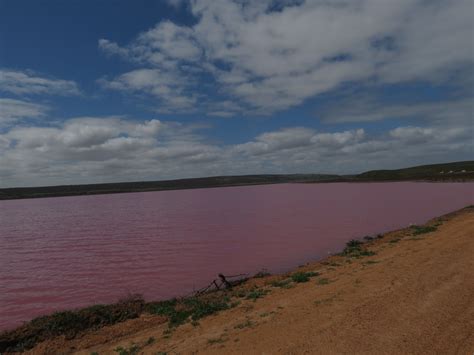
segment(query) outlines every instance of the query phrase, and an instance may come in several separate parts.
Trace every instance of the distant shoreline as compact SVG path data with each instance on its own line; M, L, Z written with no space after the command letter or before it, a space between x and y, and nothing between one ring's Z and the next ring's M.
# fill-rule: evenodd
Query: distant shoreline
M427 165L395 170L376 170L354 175L308 174L268 174L258 175L222 176L156 181L129 182L77 185L69 185L34 187L21 187L0 189L0 200L26 199L39 198L108 194L138 192L162 191L207 188L261 185L288 183L326 183L349 182L365 183L372 182L418 181L433 182L469 182L474 181L474 161Z

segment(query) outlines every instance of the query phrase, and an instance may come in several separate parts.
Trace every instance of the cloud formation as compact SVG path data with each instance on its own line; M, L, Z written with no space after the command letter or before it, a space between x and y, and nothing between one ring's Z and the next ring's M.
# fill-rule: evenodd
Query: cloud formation
M189 11L191 26L163 19L153 27L139 34L128 43L118 43L106 38L98 39L100 53L125 61L130 67L110 66L111 74L93 79L103 88L146 100L153 112L163 114L193 114L182 123L155 119L138 120L132 115L96 116L123 109L141 116L140 107L127 107L112 97L90 103L89 117L77 117L66 100L46 101L46 95L92 97L82 94L76 82L50 77L27 70L0 69L0 187L162 179L216 175L272 173L350 173L376 168L393 168L424 163L473 159L473 29L471 0L260 0L168 0L167 4L177 11ZM225 118L242 115L242 121L208 119L217 124L212 140L205 130L212 127L201 124L204 115ZM275 119L269 124L266 118L249 122L259 115L274 115ZM69 117L47 117L53 108ZM247 137L246 123L256 133ZM229 133L235 126L236 130L229 144Z
M13 127L0 135L0 187L18 186L149 180L216 175L303 172L350 173L372 168L391 168L424 162L435 162L469 158L472 153L472 127L449 127L438 125L430 127L402 126L376 134L370 134L362 128L332 132L324 132L304 127L295 127L266 132L245 143L227 145L209 144L201 126L162 121L155 119L137 122L129 120L125 117L81 117L67 120L55 126L33 126Z
M339 97L333 102L329 103L316 114L323 122L332 123L371 122L392 119L419 119L433 123L446 123L450 122L454 125L462 124L466 125L472 122L473 116L474 104L472 98L454 99L449 100L411 103L403 102L393 103L380 101L375 97L363 95L353 95L343 98Z
M20 100L5 98L0 98L0 128L10 125L15 124L23 120L28 119L36 119L45 116L50 107L42 105Z
M335 89L347 83L371 80L381 84L414 81L448 80L453 70L472 65L472 4L470 0L445 1L404 0L398 1L381 0L294 1L194 0L189 3L189 8L197 23L192 26L184 26L167 21L161 22L125 46L103 39L99 41L99 48L109 55L117 55L148 71L151 82L138 88L123 82L138 74L136 70L111 79L102 79L102 83L109 88L126 91L140 91L158 98L160 106L169 111L186 111L196 106L212 115L229 116L239 113L270 114L301 104L304 100ZM204 94L203 83L213 94L217 93L223 98L197 97ZM237 103L231 108L214 108L229 99ZM175 95L179 97L178 103L171 101Z
M76 83L73 81L57 79L40 76L30 71L19 71L4 69L0 69L0 92L9 93L17 95L37 95L41 94L69 96L70 95L79 95L80 93L79 89Z

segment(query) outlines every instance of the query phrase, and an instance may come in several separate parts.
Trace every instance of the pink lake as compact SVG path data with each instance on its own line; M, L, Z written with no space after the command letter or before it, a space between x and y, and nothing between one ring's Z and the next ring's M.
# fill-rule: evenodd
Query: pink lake
M403 227L413 223L421 224L429 219L474 203L474 183L429 183L401 182L387 183L287 184L72 197L0 201L0 330L11 328L37 316L60 310L100 303L114 302L130 293L142 293L147 300L162 299L182 295L208 284L220 272L225 274L254 273L264 268L272 272L281 272L341 250L347 240Z

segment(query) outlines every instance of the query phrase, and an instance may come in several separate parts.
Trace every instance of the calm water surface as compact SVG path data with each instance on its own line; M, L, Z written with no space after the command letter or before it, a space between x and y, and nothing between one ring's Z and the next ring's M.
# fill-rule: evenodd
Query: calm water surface
M34 317L57 310L115 301L129 293L142 293L146 299L160 299L184 294L205 285L220 272L225 274L254 273L264 268L274 272L280 272L340 250L347 240L406 226L411 223L422 223L431 218L474 203L474 183L404 183L334 184L290 184L105 195L0 201L0 329L8 329Z

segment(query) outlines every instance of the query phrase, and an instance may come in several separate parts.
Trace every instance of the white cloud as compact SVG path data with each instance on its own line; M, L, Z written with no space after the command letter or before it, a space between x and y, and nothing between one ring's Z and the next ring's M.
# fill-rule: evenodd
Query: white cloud
M188 27L165 21L140 35L126 47L103 39L98 44L106 53L120 55L147 68L153 68L173 79L175 92L166 84L167 80L148 72L150 81L157 82L137 89L156 96L156 85L163 90L169 90L170 94L158 96L164 105L171 110L180 108L179 104L171 102L174 95L179 95L186 105L198 106L213 115L228 116L239 112L268 114L297 105L309 98L337 88L344 83L369 79L381 84L417 80L446 80L453 70L472 65L472 4L470 0L448 1L401 0L397 1L385 0L291 1L195 0L190 3L190 10L197 20L195 25ZM240 107L236 110L216 110L208 103L217 99L186 101L183 97L196 97L197 93L203 94L202 83L210 84L213 90L233 101Z
M31 103L26 101L19 100L6 98L0 98L0 128L3 126L14 124L25 119L37 119L43 117L49 109L48 107L43 105Z
M191 112L195 109L195 105L197 101L197 95L187 96L185 91L187 84L183 79L171 72L159 69L137 69L121 75L113 80L102 79L98 82L103 86L110 89L133 92L138 94L145 92L161 100L161 104L156 109L157 112L165 113L172 112Z
M455 69L464 65L472 65L473 59L473 43L474 23L471 18L474 9L472 0L460 0L442 1L437 0L420 2L415 12L410 13L404 20L395 39L398 50L393 53L388 60L384 61L379 73L385 82L398 82L417 79L431 80L448 79L451 73L449 69Z
M99 39L98 45L101 50L105 53L109 54L110 55L117 55L121 56L126 57L129 55L129 51L126 49L121 47L115 43L110 41L106 39Z
M373 97L367 96L363 96L351 93L349 97L339 97L331 102L326 104L325 108L319 110L318 116L323 122L332 123L363 122L371 122L392 119L406 119L415 118L433 122L445 123L449 122L454 123L462 123L466 124L472 121L473 117L474 103L472 98L426 102L408 103L404 102L393 103L383 102Z
M0 92L6 92L18 95L43 94L54 95L62 95L66 96L71 95L79 95L80 93L77 84L73 81L63 80L51 78L46 78L38 75L30 71L20 71L1 69L0 72Z
M465 141L473 143L473 127L442 127L444 128L436 127L422 127L407 126L403 127L399 127L388 132L390 136L408 143L415 143L417 144L432 141L436 141L441 143L459 141Z
M238 145L233 148L236 152L243 153L247 155L252 155L273 154L280 151L294 151L303 148L311 151L310 147L319 154L323 151L328 154L330 149L336 151L342 147L359 142L365 138L365 133L363 129L330 133L319 133L312 129L301 127L295 127L272 132L265 133L258 136L253 141Z
M408 126L406 127L399 127L390 131L389 133L391 137L414 143L421 143L429 140L435 138L434 135L435 131L431 128L414 127Z

